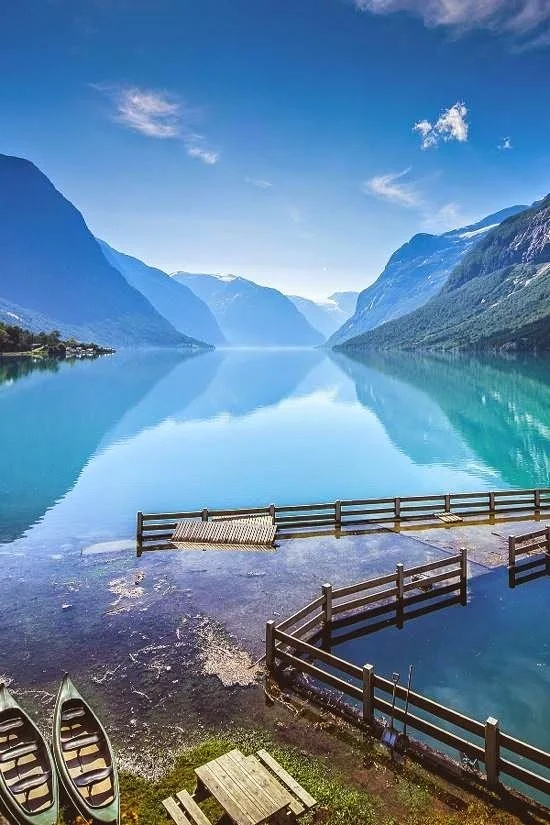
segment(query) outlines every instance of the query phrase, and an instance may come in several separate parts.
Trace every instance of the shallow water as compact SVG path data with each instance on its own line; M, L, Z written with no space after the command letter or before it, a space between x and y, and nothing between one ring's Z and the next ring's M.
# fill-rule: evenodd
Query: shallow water
M331 652L362 667L365 662L375 663L376 672L390 679L393 672L400 673L401 684L406 684L409 665L413 665L413 689L482 723L490 716L497 718L503 731L550 752L550 645L547 629L550 618L549 579L545 577L509 589L507 570L502 568L470 580L467 606L455 605L405 622L403 629L393 626L334 645ZM528 769L549 776L550 772L528 763ZM507 755L512 761L521 762L520 757ZM459 735L472 739L469 734L455 730ZM443 722L434 720L437 724L450 727Z
M262 655L265 619L289 612L315 596L324 580L341 584L391 569L397 561L418 563L438 552L421 542L389 534L373 537L286 542L276 553L150 553L137 560L133 542L136 512L314 502L359 497L549 485L550 370L543 362L377 356L361 362L316 351L219 351L185 359L176 352L121 353L89 362L34 365L19 361L0 362L0 619L3 629L0 671L22 686L52 689L63 668L76 672L119 707L121 724L142 713L163 714L167 726L176 712L192 726L203 713L205 691L215 692L216 678L198 679L202 625L208 616L228 639L256 656ZM227 716L227 707L212 695L208 704ZM148 698L135 694L136 684Z

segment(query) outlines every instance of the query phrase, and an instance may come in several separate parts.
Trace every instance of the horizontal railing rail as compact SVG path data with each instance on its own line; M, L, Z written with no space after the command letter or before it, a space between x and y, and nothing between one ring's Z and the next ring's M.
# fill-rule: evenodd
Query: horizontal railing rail
M536 790L550 795L550 778L538 773L537 769L550 770L550 753L502 732L496 719L490 717L483 722L398 684L376 673L374 664L356 665L330 653L331 641L342 641L333 634L335 629L354 621L361 625L356 634L370 633L392 624L402 626L404 621L429 611L443 608L458 601L466 606L467 570L466 550L462 549L459 554L432 561L406 569L399 563L395 571L353 584L334 588L329 584L323 585L321 595L291 616L278 622L271 620L266 623L266 669L275 677L285 667L310 676L352 700L352 707L341 701L331 704L333 711L368 727L376 723L376 711L398 720L427 737L485 765L486 781L490 788L499 788L501 775L508 776ZM394 610L396 619L387 618L368 626L364 622ZM524 544L538 540L545 530L523 535ZM408 613L407 606L430 600L430 605ZM444 600L440 598L459 591L460 597ZM416 589L426 591L411 596L410 592ZM517 762L517 757L528 762L528 766ZM393 708L391 699L395 693L396 704ZM308 616L308 622L298 626Z
M544 557L533 561L531 564L522 563L522 569L526 570L541 564L545 564L550 570L550 525L542 529L522 534L509 536L508 541L509 569L512 570L516 567L518 557L522 557L529 556L533 554L541 555Z
M139 512L137 516L137 543L152 543L174 530L178 522L185 519L201 519L207 521L214 518L227 517L244 517L258 515L269 515L283 536L294 531L303 532L317 527L322 528L332 527L337 530L348 527L393 523L397 524L418 521L436 519L438 514L447 514L463 519L517 514L530 511L538 515L550 509L550 488L471 492L341 500L333 502L278 506L273 504L263 507L190 510L178 512L150 513Z

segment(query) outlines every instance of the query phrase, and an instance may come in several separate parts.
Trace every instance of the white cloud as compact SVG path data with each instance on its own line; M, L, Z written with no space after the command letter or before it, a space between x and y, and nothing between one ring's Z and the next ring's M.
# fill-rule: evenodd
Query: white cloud
M469 127L467 120L468 110L464 102L458 102L442 112L438 119L433 123L425 119L414 124L413 131L421 134L421 149L428 149L437 146L441 140L448 142L454 140L465 143L468 139Z
M459 227L469 225L472 221L471 216L464 213L460 205L455 202L450 202L434 209L425 211L422 224L425 229L433 233L439 234Z
M353 0L355 7L362 11L367 11L377 14L388 14L401 11L411 12L422 18L425 24L430 27L443 26L452 27L460 32L479 28L483 28L496 33L508 34L520 39L525 45L548 45L550 33L550 2L546 0Z
M187 153L189 157L195 158L200 160L207 165L215 165L219 159L219 153L210 149L205 146L203 135L193 134L183 138Z
M260 179L254 179L247 176L244 180L247 183L258 188L265 190L273 188L274 184L268 180Z
M401 206L410 207L419 207L422 203L422 199L413 183L403 181L410 171L410 168L403 171L375 176L366 181L362 185L362 189L365 194L370 194Z
M147 136L163 139L177 138L180 134L181 112L181 104L174 100L170 100L165 96L161 94L136 88L120 89L116 96L116 112L115 119L126 126Z
M513 149L513 145L512 144L511 139L508 135L507 137L503 137L501 143L496 147L500 150L505 151Z
M192 110L186 107L183 102L176 97L165 92L142 89L135 87L101 86L92 84L95 89L107 95L111 100L115 109L113 117L115 121L130 129L148 137L159 139L179 140L183 143L189 156L200 160L207 165L214 165L219 160L219 153L207 147L205 138L190 129L195 116Z

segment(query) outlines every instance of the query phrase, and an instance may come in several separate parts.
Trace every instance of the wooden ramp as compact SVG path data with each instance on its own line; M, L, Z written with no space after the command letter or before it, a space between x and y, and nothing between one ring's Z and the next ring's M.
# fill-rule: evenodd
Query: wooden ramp
M209 546L219 549L234 550L260 550L273 549L277 529L270 516L251 516L239 518L215 518L210 521L190 520L183 520L178 523L172 537L172 542L180 549L204 549Z
M462 517L454 513L447 511L439 511L432 514L437 518L445 523L458 523L463 521Z

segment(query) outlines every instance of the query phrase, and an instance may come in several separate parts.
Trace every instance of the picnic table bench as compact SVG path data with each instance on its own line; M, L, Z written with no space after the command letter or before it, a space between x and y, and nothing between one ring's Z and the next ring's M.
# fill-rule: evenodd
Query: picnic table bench
M210 796L214 797L235 825L257 825L272 822L281 815L290 814L297 817L317 804L315 799L265 750L260 750L255 756L246 756L236 749L195 769L197 783L193 797L185 789L164 800L163 805L176 825L212 825L197 803Z

